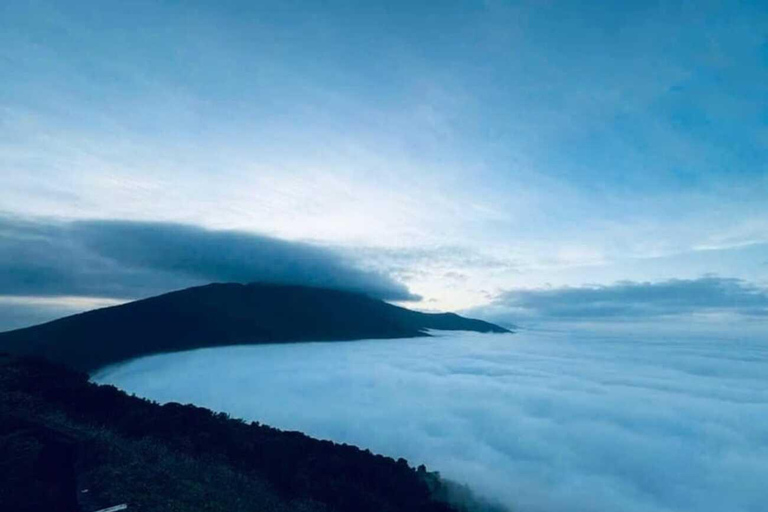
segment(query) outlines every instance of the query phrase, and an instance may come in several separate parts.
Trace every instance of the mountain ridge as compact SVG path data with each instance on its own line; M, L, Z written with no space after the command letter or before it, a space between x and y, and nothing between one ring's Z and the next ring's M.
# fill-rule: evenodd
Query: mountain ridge
M81 371L92 371L105 366L145 355L227 345L300 342L305 341L349 341L374 338L399 338L429 336L427 329L502 333L510 331L497 325L451 313L422 313L397 306L354 292L308 286L261 283L213 283L176 291L119 305L88 311L34 326L0 333L0 350L15 354L40 356Z

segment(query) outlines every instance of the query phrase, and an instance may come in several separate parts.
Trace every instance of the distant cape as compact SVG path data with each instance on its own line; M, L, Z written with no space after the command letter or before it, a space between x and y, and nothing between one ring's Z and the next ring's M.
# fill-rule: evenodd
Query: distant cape
M31 327L0 333L0 352L39 356L81 371L93 371L104 366L146 355L215 346L312 341L347 341L374 338L399 338L428 336L428 330L457 330L490 333L511 332L494 324L449 313L423 313L396 306L358 293L314 287L257 283L249 284L217 283L173 292L116 306L90 311Z

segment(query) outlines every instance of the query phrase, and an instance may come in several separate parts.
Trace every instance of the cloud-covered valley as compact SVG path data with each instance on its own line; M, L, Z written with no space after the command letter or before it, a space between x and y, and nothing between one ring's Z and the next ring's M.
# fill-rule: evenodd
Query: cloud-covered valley
M735 330L704 336L653 332L599 335L585 331L520 333L515 335L455 335L421 339L222 348L148 357L104 371L94 378L160 401L190 402L286 429L300 430L314 436L352 443L427 466L521 512L723 512L759 512L768 500L764 477L768 470L768 345L765 336L739 333Z

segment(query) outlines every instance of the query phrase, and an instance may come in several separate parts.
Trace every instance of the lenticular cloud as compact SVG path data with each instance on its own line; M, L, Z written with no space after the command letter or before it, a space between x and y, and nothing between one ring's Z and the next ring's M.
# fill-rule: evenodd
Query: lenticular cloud
M458 334L421 339L218 348L149 357L106 370L93 378L156 400L190 402L285 429L300 430L317 437L352 443L395 457L404 456L414 464L421 463L519 511L595 512L608 510L627 512L759 512L768 501L765 477L768 472L768 339L731 337L714 339L543 333L511 335Z

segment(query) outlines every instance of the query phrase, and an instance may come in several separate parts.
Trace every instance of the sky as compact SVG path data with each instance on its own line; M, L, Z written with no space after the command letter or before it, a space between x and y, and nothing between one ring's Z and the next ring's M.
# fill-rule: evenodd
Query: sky
M18 327L71 312L215 280L285 280L357 290L420 309L469 311L511 323L580 317L590 321L681 316L758 320L768 317L768 5L760 1L634 2L352 2L25 0L0 4L0 329ZM586 300L580 311L562 306L568 299Z

